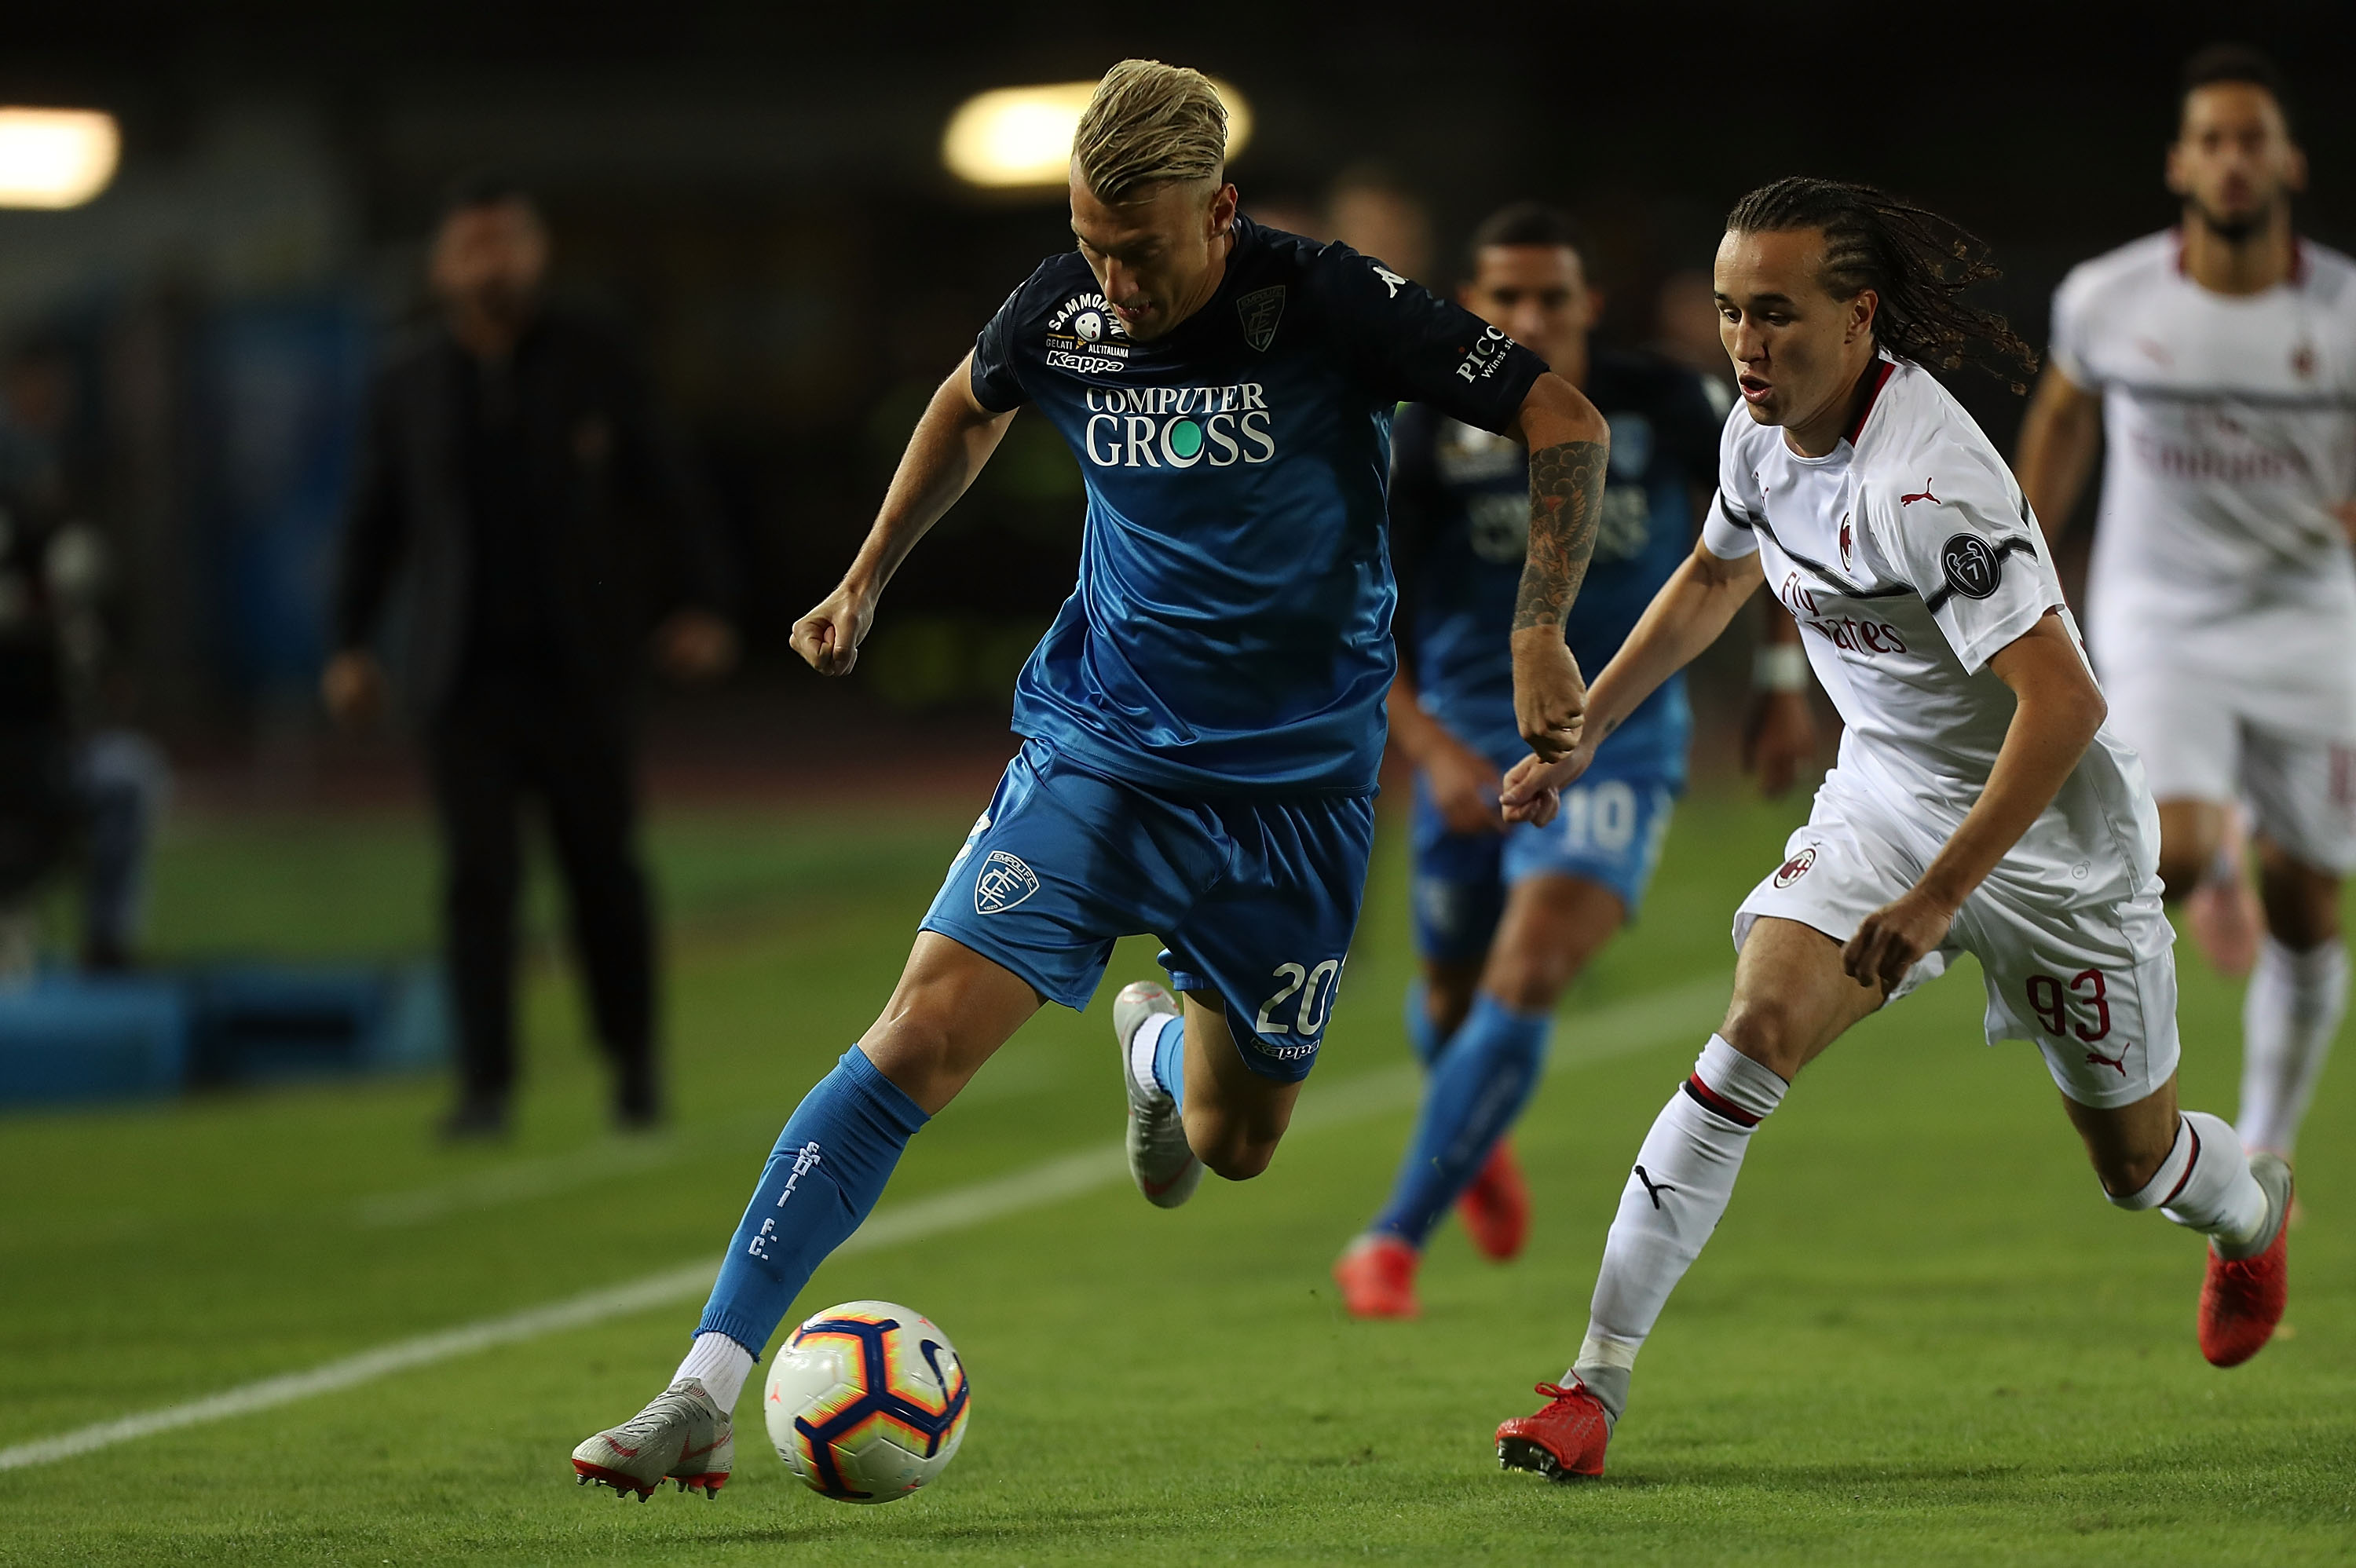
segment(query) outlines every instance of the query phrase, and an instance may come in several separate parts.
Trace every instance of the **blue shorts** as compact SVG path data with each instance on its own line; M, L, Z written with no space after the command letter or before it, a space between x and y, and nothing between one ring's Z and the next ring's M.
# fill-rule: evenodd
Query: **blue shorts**
M1183 796L1118 780L1079 766L1033 739L1012 759L922 923L1021 976L1044 998L1083 1009L1098 986L1119 937L1157 933L1173 988L1219 997L1246 1065L1265 1077L1298 1083L1312 1067L1360 910L1375 824L1371 796Z
M1414 918L1419 952L1428 960L1449 964L1479 960L1488 950L1511 886L1532 876L1560 875L1600 884L1617 896L1633 920L1657 864L1680 781L1654 774L1614 776L1600 766L1562 792L1560 812L1547 827L1517 824L1501 833L1451 834L1419 774L1411 829Z

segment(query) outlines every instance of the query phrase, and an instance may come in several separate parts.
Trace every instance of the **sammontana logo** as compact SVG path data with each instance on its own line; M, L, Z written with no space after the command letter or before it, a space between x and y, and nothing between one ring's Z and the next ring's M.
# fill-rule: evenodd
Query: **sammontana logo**
M1098 467L1187 469L1201 464L1214 468L1268 463L1276 453L1272 418L1262 384L1254 382L1219 386L1170 387L1110 386L1088 389L1085 395L1089 416L1084 428L1084 450L1090 464Z
M1087 293L1067 298L1047 319L1045 340L1046 358L1049 366L1093 375L1122 371L1130 352L1125 331L1100 293Z

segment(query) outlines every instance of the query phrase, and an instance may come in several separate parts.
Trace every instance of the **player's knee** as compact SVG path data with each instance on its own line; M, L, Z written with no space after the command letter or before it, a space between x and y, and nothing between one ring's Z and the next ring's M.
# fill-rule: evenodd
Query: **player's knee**
M2341 929L2340 914L2341 879L2335 873L2296 860L2270 844L2261 846L2260 891L2266 928L2275 940L2296 952L2304 952L2340 937Z
M1281 1129L1269 1130L1242 1119L1208 1115L1185 1116L1189 1145L1206 1168L1231 1182L1248 1180L1264 1172L1271 1163L1281 1136Z
M1794 1077L1804 1058L1806 1023L1786 999L1772 996L1751 997L1737 996L1719 1033L1740 1053L1789 1081Z
M1263 1142L1240 1141L1222 1146L1207 1155L1200 1156L1205 1168L1225 1179L1234 1181L1248 1180L1263 1173L1272 1161L1277 1146L1274 1140Z
M1494 956L1481 987L1514 1011L1532 1015L1548 1013L1581 966L1584 956L1557 949L1542 952L1502 951Z

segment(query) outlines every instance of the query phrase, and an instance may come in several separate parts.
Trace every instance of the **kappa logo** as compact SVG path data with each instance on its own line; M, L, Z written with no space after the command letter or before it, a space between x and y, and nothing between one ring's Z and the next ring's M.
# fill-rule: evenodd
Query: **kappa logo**
M1252 292L1237 298L1237 307L1246 341L1256 352L1266 352L1272 342L1286 304L1286 288L1280 284Z
M1950 538L1942 549L1941 559L1946 581L1956 593L1977 601L1993 595L2000 582L2001 560L1986 540L1973 534L1960 533Z
M999 913L1022 904L1040 889L1040 879L1019 857L1003 850L992 850L986 856L976 881L974 898L977 912L985 916Z
M1784 862L1773 877L1773 885L1778 889L1788 888L1813 868L1817 859L1817 848L1814 846L1807 846Z

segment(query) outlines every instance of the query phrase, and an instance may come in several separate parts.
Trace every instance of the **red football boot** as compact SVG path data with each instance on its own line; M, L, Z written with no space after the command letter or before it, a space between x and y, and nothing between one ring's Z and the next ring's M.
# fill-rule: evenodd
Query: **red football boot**
M1462 1195L1457 1205L1459 1217L1478 1251L1494 1261L1505 1262L1515 1258L1526 1243L1529 1228L1530 1208L1527 1188L1507 1140L1500 1139L1476 1178Z
M2200 1302L2198 1338L2203 1356L2213 1365L2231 1368L2247 1360L2267 1343L2284 1314L2286 1302L2286 1218L2292 1196L2290 1169L2276 1157L2262 1153L2251 1157L2252 1173L2267 1190L2275 1231L2269 1243L2256 1254L2238 1260L2222 1259L2211 1245Z
M1414 1285L1420 1253L1394 1236L1369 1233L1355 1240L1333 1266L1333 1277L1341 1290L1345 1309L1355 1318L1413 1318L1420 1314Z
M1535 1391L1552 1401L1537 1413L1504 1422L1496 1430L1496 1450L1501 1468L1532 1471L1558 1482L1602 1475L1611 1424L1603 1406L1584 1385L1575 1381L1569 1389L1551 1383L1537 1384Z

